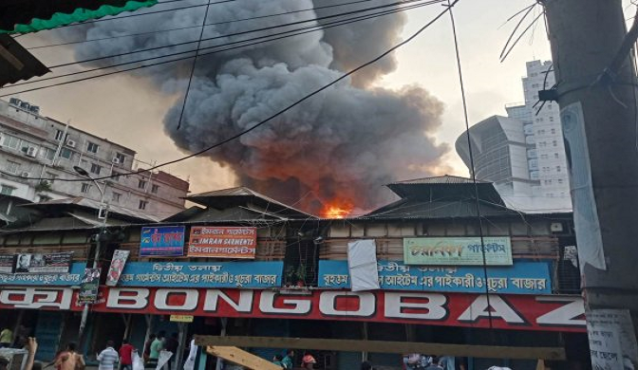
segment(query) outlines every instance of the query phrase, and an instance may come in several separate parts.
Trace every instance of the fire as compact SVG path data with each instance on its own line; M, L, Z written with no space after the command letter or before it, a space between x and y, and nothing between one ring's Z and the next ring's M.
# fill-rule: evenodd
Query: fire
M325 218L338 219L342 219L348 216L353 210L354 206L351 202L343 200L332 200L332 201L325 203L323 208L321 212L321 217Z

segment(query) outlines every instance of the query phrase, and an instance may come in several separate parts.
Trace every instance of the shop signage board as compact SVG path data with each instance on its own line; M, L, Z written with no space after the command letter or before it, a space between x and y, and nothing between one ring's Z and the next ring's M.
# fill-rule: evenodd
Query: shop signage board
M129 287L198 287L219 288L223 287L234 288L240 287L253 289L278 287L282 286L283 261L248 261L244 262L160 262L156 263L146 262L127 262L117 285ZM73 263L70 274L48 274L38 275L16 274L0 274L0 285L67 286L80 285L86 263Z
M440 266L483 266L484 264L492 266L509 266L513 264L511 242L509 237L483 237L484 254L482 250L481 239L477 237L423 237L419 238L403 238L404 256L404 264L409 265Z
M377 267L381 289L388 290L431 291L478 293L485 293L485 272L482 266L408 266L399 261L378 261ZM517 261L514 265L503 267L487 267L488 287L489 292L512 294L551 294L552 285L549 266L549 262L533 262ZM349 289L351 284L347 260L320 260L318 286L322 288L335 289Z
M192 323L194 320L194 316L190 315L170 315L170 322L171 322Z
M139 313L161 315L188 315L206 317L258 318L273 319L336 320L483 328L492 327L496 329L574 332L586 332L583 298L577 296L546 296L490 294L489 298L485 295L476 294L374 291L370 292L357 292L318 290L285 293L273 290L150 288L114 288L102 287L98 301L91 309L96 312ZM50 288L18 287L0 289L0 309L36 309L81 311L83 306L77 303L77 293L70 288Z
M223 227L204 226L200 227L191 227L190 237L188 245L188 257L195 257L222 258L245 259L254 259L256 250L257 240L257 229L254 227Z
M184 226L159 226L157 227L143 227L141 232L140 251L140 256L183 256L184 252L185 228Z
M68 273L72 262L73 253L50 253L46 254L40 253L22 253L15 256L15 265L13 273L37 274L60 273Z
M15 255L0 255L0 274L9 274L13 273L14 268L15 264Z

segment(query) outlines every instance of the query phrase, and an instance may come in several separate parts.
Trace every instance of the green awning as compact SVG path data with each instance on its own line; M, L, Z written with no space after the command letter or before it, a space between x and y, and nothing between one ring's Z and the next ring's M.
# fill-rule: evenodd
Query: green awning
M135 11L141 8L149 7L157 4L158 0L3 0L0 6L0 33L29 33L56 28L79 22L100 18L106 16L113 16L125 12Z

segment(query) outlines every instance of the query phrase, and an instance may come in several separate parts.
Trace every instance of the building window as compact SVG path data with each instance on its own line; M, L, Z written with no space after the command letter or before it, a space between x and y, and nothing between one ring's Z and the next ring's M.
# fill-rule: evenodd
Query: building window
M12 174L16 174L19 172L21 164L17 162L11 161L7 161L6 171Z
M90 172L95 174L98 175L100 174L102 167L96 164L92 163L91 166Z
M557 172L561 172L561 166L556 166L556 170Z
M153 194L157 194L159 190L159 185L152 185L152 187L151 191Z
M116 153L114 158L113 162L117 164L122 164L125 162L125 158L126 158L124 154L120 153Z
M60 154L60 156L66 159L71 159L72 157L73 152L70 149L66 148L62 148Z
M141 210L145 210L148 204L148 202L143 200L141 200L140 199L138 208Z
M18 149L20 140L16 137L10 135L4 134L2 138L2 146L7 147L13 149Z
M113 192L112 195L112 201L116 203L119 203L121 196L121 195L122 194L118 193Z
M554 153L555 160L556 159L560 158L559 157L559 153Z
M81 192L84 193L88 193L90 189L91 185L86 183L83 183L81 186Z
M40 151L42 157L48 159L48 160L52 160L54 159L55 153L56 151L52 149L44 147L42 147Z
M557 145L557 141L555 140L553 140L552 144L555 148Z
M57 174L51 172L47 172L45 173L46 177L46 181L47 181L52 184L53 183L54 183L58 176Z
M13 192L16 188L11 186L5 185L0 185L0 194L2 195L6 195L11 196Z
M122 174L115 171L114 170L111 174L111 180L116 181L116 182L119 181L120 177L121 175L122 177Z
M56 130L55 140L57 141L61 141L63 138L64 134L63 130L58 130L60 129Z
M549 119L550 122L554 122L554 117L550 116ZM553 128L552 131L555 131Z
M144 180L139 180L138 184L138 188L141 189L145 189L146 185L146 181Z
M563 179L559 179L557 180L559 184L563 184Z
M87 151L91 153L97 154L98 153L99 145L95 143L89 141L88 143L87 141Z

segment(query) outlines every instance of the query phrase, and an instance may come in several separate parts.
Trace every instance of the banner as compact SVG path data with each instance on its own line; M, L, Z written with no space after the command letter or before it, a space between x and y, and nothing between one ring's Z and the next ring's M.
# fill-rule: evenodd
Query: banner
M378 261L377 267L381 289L388 290L431 291L477 293L485 293L485 272L483 267L474 266L454 267L438 267L408 266L399 261ZM551 294L552 288L549 262L533 262L517 261L513 266L501 267L487 267L488 291L497 293L518 294ZM341 260L320 260L318 284L319 288L347 289L351 288L351 278L348 272L348 262Z
M81 304L91 304L96 302L98 294L100 281L101 269L99 268L86 268L83 276L77 301Z
M106 283L107 286L116 286L125 267L128 258L131 252L127 250L115 250L113 256L107 276Z
M185 226L160 226L158 227L143 227L141 233L140 252L140 256L183 256L184 250Z
M377 268L376 247L375 239L359 240L348 243L347 265L351 279L350 287L352 291L363 291L380 289L379 277Z
M24 253L22 254L17 254L16 262L14 272L17 273L42 274L49 273L68 273L71 265L72 257L73 253L58 253L42 254L38 253L34 254Z
M484 253L481 247L481 239L478 237L424 237L422 238L403 238L404 254L404 263L407 265L434 265L445 266L476 265L509 266L513 264L510 237L483 237Z
M114 288L102 287L98 302L91 307L94 312L166 315L189 315L201 317L223 317L273 319L334 320L482 328L538 331L585 332L584 305L580 296L546 296L490 294L489 298L485 295L472 294L374 291L370 292L322 291L288 292L268 290L150 288ZM0 290L0 309L37 309L82 311L83 306L77 302L77 294L70 288L44 288L22 287L18 288L5 288Z
M254 259L256 250L257 238L257 232L255 227L207 227L191 227L188 254L189 257L231 258L237 259L241 258L250 259Z
M0 255L0 274L13 274L16 258L15 260L16 255Z

